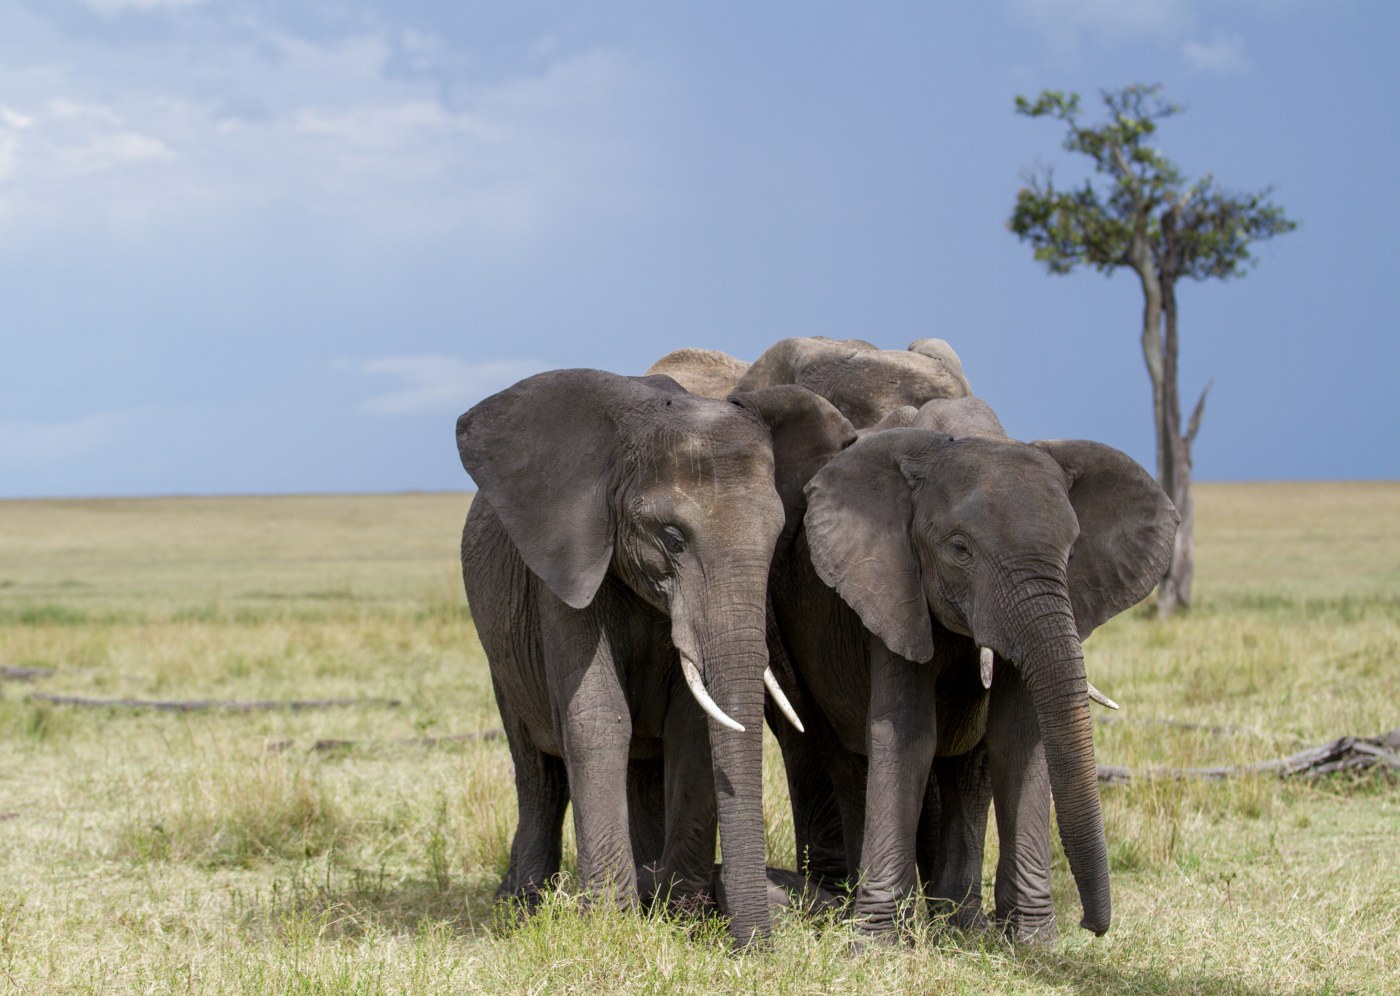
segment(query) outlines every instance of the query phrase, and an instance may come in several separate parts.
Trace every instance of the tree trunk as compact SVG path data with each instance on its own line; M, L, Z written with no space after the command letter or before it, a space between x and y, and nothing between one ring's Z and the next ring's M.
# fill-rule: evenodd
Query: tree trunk
M1162 213L1162 249L1160 255L1159 291L1161 300L1163 396L1158 425L1159 453L1159 482L1178 509L1180 521L1175 537L1171 561L1159 587L1157 607L1160 618L1169 616L1179 609L1189 608L1194 567L1193 550L1194 509L1190 489L1192 474L1191 447L1200 424L1206 392L1202 392L1193 412L1189 428L1183 433L1178 380L1178 313L1175 291L1178 268L1177 222L1180 205L1178 200Z
M1170 439L1163 431L1168 424L1165 387L1167 380L1162 334L1163 297L1162 286L1144 234L1135 237L1131 256L1133 268L1139 277L1144 295L1144 305L1141 334L1141 345L1153 393L1153 414L1157 455L1157 474L1159 482L1171 493L1167 486L1171 473L1166 455L1170 452Z

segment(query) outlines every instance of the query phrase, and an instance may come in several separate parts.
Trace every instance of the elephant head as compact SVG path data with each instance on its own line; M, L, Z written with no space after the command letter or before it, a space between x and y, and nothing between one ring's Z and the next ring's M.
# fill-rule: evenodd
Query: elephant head
M1116 449L1085 441L1022 443L999 437L985 421L981 434L960 438L921 428L894 428L865 437L831 460L808 484L804 525L814 567L893 653L923 663L969 639L1016 665L1036 708L1062 839L1084 906L1083 926L1099 934L1107 929L1111 914L1106 847L1099 801L1081 641L1099 624L1145 597L1166 569L1178 517L1169 499L1143 469Z
M785 339L774 344L750 366L736 388L742 392L777 384L798 384L829 400L858 430L874 425L899 406L918 406L933 398L960 398L970 392L955 351L943 340L919 340L908 350L885 350L862 340L836 340L814 337Z
M726 353L712 349L687 347L672 351L657 361L646 371L647 375L665 375L671 377L688 392L704 397L725 399L733 392L748 369L748 364Z
M761 779L761 730L767 650L765 642L765 596L769 562L785 517L774 483L774 436L800 431L802 398L771 413L689 394L667 376L631 378L593 370L560 370L528 378L475 406L458 421L457 438L462 460L531 572L569 608L584 613L607 585L611 607L620 605L640 621L628 626L664 625L675 655L662 654L655 667L680 666L692 693L706 711L724 865L724 883L735 936L742 942L767 931ZM655 654L643 648L636 651L649 667Z

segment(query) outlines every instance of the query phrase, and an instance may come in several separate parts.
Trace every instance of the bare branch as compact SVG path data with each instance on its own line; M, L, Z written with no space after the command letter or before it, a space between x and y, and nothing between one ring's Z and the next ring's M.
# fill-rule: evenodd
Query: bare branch
M1199 430L1207 395L1214 382L1212 377L1201 393L1190 416L1184 438L1188 446L1193 444Z

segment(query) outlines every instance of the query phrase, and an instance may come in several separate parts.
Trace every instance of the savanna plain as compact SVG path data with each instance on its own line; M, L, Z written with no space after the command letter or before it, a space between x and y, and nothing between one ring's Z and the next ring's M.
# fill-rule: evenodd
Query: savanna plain
M918 920L902 943L856 949L842 920L793 910L778 914L768 949L730 955L721 925L655 913L580 911L571 881L572 835L566 828L565 881L537 915L522 922L492 909L515 821L512 775L483 657L461 589L456 550L468 494L0 502L0 929L0 989L21 992L999 992L1400 992L1400 788L1391 774L1343 774L1313 780L1253 774L1217 781L1154 777L1102 788L1115 898L1113 930L1101 939L1079 930L1075 887L1058 852L1055 885L1062 937L1050 946L1024 947ZM1124 709L1095 715L1099 762L1146 770L1268 761L1346 734L1371 736L1400 726L1400 483L1201 484L1197 488L1197 602L1186 616L1163 622L1141 607L1104 626L1085 646L1092 680ZM769 864L796 867L781 760L770 737L765 772ZM205 703L204 709L162 709L137 703ZM986 857L987 896L996 854L993 836ZM64 695L126 704L65 704Z

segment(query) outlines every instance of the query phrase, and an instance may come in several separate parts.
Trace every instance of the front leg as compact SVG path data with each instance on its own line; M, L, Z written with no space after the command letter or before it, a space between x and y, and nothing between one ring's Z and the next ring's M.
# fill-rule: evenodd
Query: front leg
M868 765L864 829L855 911L864 933L886 935L909 914L916 884L916 837L936 742L935 717L935 669L897 657L871 634L871 692L866 739Z
M596 897L611 897L627 905L637 900L636 876L628 817L628 760L632 729L631 715L608 636L600 623L602 595L587 609L575 610L548 596L542 600L542 630L551 704L564 758L573 810L581 886Z
M1016 667L998 667L994 677L986 738L1000 849L995 885L995 916L1016 941L1049 942L1055 938L1057 930L1050 888L1050 828L1051 787L1035 707Z
M670 708L665 718L664 743L664 843L658 881L660 892L674 908L685 910L704 909L713 903L714 858L716 849L717 815L712 758L706 716L692 700L683 685L673 690Z
M989 805L991 794L985 741L980 741L970 752L950 757L935 757L930 778L924 816L920 829L920 870L931 911L947 917L950 924L963 929L979 929L987 925L982 910L982 866Z

